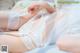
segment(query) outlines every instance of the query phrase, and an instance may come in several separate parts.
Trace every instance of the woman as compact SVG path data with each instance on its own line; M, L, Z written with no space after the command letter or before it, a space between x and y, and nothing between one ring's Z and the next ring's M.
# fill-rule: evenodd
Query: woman
M30 49L23 44L23 42L20 37L12 37L15 36L21 36L16 32L9 32L9 34L13 34L13 36L2 35L0 38L0 44L3 45L8 45L9 49L9 52L14 53L22 53L26 51L31 50L33 48ZM20 26L24 24L26 22L31 18L37 14L41 9L38 8L44 8L45 9L50 13L56 12L54 11L56 10L47 3L43 2L44 3L35 4L35 2L33 6L33 4L28 8L28 12L32 15L30 16L21 16L20 18L20 22L21 22L19 26L19 27L18 27L15 29L9 29L11 30L15 30L19 29ZM6 19L7 19L7 18L6 17ZM6 39L6 40L5 41L5 39ZM33 45L34 45L34 44L33 43Z
M79 16L80 18L80 15L78 14L75 16L73 16L77 13L75 13L75 9L78 8L77 11L78 12L80 11L79 9L80 7L79 8L80 5L72 5L68 6L70 8L64 8L68 10L66 11L63 9L62 11L66 13L59 13L55 20L55 23L54 28L56 29L55 32L56 30L55 34L53 33L51 34L58 35L60 35L56 37L59 37L61 34L61 36L58 41L58 44L61 49L64 50L75 53L79 53L80 51L79 45L80 47L79 41L79 37L75 37L78 36L80 34L80 30L79 23L80 25L79 21L80 22ZM8 50L13 52L15 53L18 52L16 53L20 52L18 53L23 52L27 50L30 50L36 47L35 43L33 42L35 41L30 42L33 43L32 45L30 44L32 48L27 47L23 46L22 45L24 44L20 41L22 41L19 37L17 38L9 36L2 36L1 38L0 36L0 40L2 37L2 41L3 40L1 43L3 42L3 44L6 44L6 41L7 43L9 45L13 46L14 44L12 43L17 43L19 45L15 47L17 48L11 47L8 48L12 49L14 50ZM57 51L59 50L57 50L53 51L54 50L53 49L46 52L52 53L53 52L57 53L58 53L58 52L54 52ZM37 51L40 52L41 52L41 53L45 51L44 49L46 48L44 46L43 49L41 47L42 50ZM26 46L28 44L29 46L29 44L28 40L29 41L32 39L28 39ZM34 15L36 15L32 13L34 12L31 10L31 12L29 11L31 13ZM10 39L6 37L8 37L12 38ZM13 42L12 42L9 40L12 40ZM33 52L31 53L35 53L37 52ZM6 40L3 39L4 37ZM17 42L14 42L16 41L17 39ZM8 42L7 41L10 41L11 42ZM11 39L16 39L14 40ZM22 47L18 47L19 46L20 46ZM72 19L72 23L71 21ZM18 33L14 33L16 34ZM31 35L33 35L32 33ZM13 35L15 36L17 35ZM52 52L49 52L51 51L52 51ZM59 53L60 53L61 53L60 51ZM74 9L71 9L72 8ZM76 19L77 18L79 19ZM67 22L68 21L70 22ZM67 36L64 36L65 35ZM19 50L21 51L18 51Z
M13 7L13 9L9 11L0 11L0 31L12 31L13 30L14 31L14 30L18 30L25 23L37 13L37 11L40 11L38 10L36 11L36 12L34 12L34 14L33 13L28 13L28 7L31 2L34 3L35 1L34 2L33 1L28 1L28 2L26 0L25 1L24 0L19 2ZM48 7L49 5L45 7L48 7L48 8L46 8L47 9L47 11L53 11L52 7ZM51 8L51 10L48 10L48 8ZM29 4L26 4L26 2ZM23 5L25 5L24 7ZM24 3L24 4L23 3ZM22 4L23 4L23 5ZM43 4L42 4L43 5ZM34 11L34 10L33 10ZM25 11L25 12L24 11ZM3 23L3 24L2 24Z

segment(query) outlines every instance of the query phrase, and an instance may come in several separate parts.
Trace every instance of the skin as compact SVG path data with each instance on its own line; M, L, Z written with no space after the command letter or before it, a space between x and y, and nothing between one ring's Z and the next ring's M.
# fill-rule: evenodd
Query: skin
M15 31L16 29L16 31L25 23L39 12L40 10L45 9L50 13L55 12L55 9L54 9L46 3L38 3L40 4L36 3L38 4L33 3L33 5L32 3L28 9L28 13L31 15L20 16L19 22L20 23L16 22L16 26L15 29L8 29L8 15L9 17L8 13L11 11L0 11L0 22L1 26L0 27L3 28L3 31ZM19 11L17 11L19 9L16 10L17 7L14 9L15 11L19 12ZM20 13L22 10L20 9ZM26 12L27 12L27 11L26 10ZM2 20L2 21L1 22L1 20ZM2 23L3 23L3 24L2 25Z
M8 45L8 47L9 53L22 53L28 50L25 45L24 45L22 41L19 37L15 37L6 35L2 35L1 37L0 35L0 45ZM6 39L6 40L5 41L5 39Z
M80 53L80 33L67 33L61 36L62 35L60 35L57 41L56 42L56 43L60 50L67 51L73 53ZM58 19L54 20L56 21L58 21L54 23L56 24L59 23L60 19L63 18L63 17L64 16L67 14L62 14L64 15L63 16L60 16L58 14Z
M15 37L15 35L19 36L17 33L18 31L15 31L15 28L14 31L10 32L8 34L12 33L14 36L9 36L9 35L2 35L2 36L0 36L0 44L5 44L5 45L8 45L9 48L9 51L10 53L22 53L29 50L23 43L20 37ZM30 7L28 8L28 11L31 14L31 16L22 16L22 17L20 17L20 22L22 23L21 24L16 30L19 29L20 26L23 25L24 23L27 22L29 19L32 18L32 16L36 15L41 9L38 8L45 8L49 13L55 12L55 9L54 9L51 7L47 3L36 4L34 3L34 5L31 4ZM1 18L7 20L7 15L6 14L8 13L5 14L6 16L2 16L3 18ZM3 23L5 23L6 26L4 27L7 30L7 21ZM1 13L0 15L3 14ZM32 9L34 9L33 11ZM16 34L14 35L14 34ZM1 17L1 16L0 17ZM5 18L6 18L6 19ZM24 21L25 20L25 21ZM17 23L16 23L17 24ZM14 31L15 31L15 32Z
M80 34L65 34L65 35L60 37L57 42L58 47L62 50L68 51L74 53L80 53L80 40L79 36Z

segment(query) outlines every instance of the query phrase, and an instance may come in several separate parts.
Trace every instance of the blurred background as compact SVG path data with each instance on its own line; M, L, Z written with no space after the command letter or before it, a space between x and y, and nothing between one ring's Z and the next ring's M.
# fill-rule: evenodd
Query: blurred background
M17 2L21 0L0 0L0 10L8 10L12 8L16 3ZM63 4L69 4L74 3L78 3L80 0L56 0L59 2L58 3L62 5ZM53 0L53 1L57 1L55 0ZM52 0L48 0L51 1L52 1ZM29 0L27 0L27 1L28 1Z
M0 10L6 10L10 9L14 6L17 1L20 1L18 0L0 0Z

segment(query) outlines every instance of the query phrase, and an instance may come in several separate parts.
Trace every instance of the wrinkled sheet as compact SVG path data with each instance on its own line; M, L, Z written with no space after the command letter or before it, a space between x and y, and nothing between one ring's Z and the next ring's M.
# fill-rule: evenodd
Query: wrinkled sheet
M32 50L28 52L24 52L27 53L70 53L68 52L67 52L59 50L57 46L55 45L51 45L46 47L41 48L37 48Z

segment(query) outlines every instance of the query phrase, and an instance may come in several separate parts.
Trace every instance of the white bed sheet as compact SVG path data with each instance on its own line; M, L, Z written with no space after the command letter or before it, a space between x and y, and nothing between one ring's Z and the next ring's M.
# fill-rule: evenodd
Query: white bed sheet
M49 45L49 46L41 48L37 48L32 50L28 52L24 52L27 53L70 53L66 51L63 51L59 50L57 46L55 45Z

